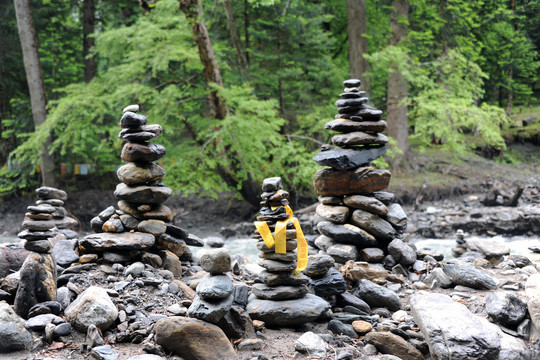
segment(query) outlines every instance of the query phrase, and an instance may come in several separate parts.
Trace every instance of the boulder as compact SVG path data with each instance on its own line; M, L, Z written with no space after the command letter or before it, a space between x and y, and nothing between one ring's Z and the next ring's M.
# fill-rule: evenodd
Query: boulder
M19 284L15 298L14 307L15 312L22 317L26 318L31 307L38 303L55 300L56 298L56 281L57 275L56 264L52 256L48 254L31 253L26 259L21 268Z
M166 349L187 360L212 360L233 359L237 356L229 340L220 328L216 326L200 320L182 317L169 317L157 321L153 329L156 343L162 346Z
M430 294L413 296L410 301L412 315L418 325L428 344L431 356L438 359L498 359L501 343L499 335L492 325L486 319L474 315L462 304L455 302L446 294Z
M25 349L30 349L33 342L33 338L30 332L25 327L25 323L12 309L6 302L2 301L0 303L0 352L8 352Z
M118 310L105 289L96 286L92 286L79 295L68 307L64 313L67 319L76 330L86 333L88 326L92 324L104 331L112 326L118 316Z

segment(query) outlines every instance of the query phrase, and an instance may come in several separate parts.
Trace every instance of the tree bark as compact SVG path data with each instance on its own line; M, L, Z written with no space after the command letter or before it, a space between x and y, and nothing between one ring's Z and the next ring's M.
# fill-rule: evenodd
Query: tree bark
M408 82L398 69L394 68L389 74L387 93L387 111L388 135L392 137L397 141L399 149L401 149L406 157L409 150L408 133L408 126L407 107L400 103L407 97ZM393 31L390 41L390 45L398 45L407 33L407 29L403 22L398 19L403 17L408 18L408 0L394 0L393 7L390 18L390 25Z
M95 41L92 35L94 34L95 26L95 5L94 0L84 0L83 5L83 44L84 66L84 74L85 82L89 82L96 76L97 72L97 65L95 60L93 57L89 57L92 48L94 47Z
M203 20L203 12L201 0L179 0L180 9L185 15L192 28L193 35L198 47L199 55L204 68L204 75L207 83L214 83L223 86L222 80L217 62L212 46L207 29ZM238 189L243 198L255 208L259 207L259 186L250 175L249 179L240 181L235 175L239 170L242 165L235 160L237 154L231 153L227 153L228 149L226 148L222 150L218 150L217 156L228 156L231 160L231 167L226 167L221 164L217 165L217 172L226 184L231 188ZM224 100L215 91L209 93L210 107L210 116L219 119L224 119L228 114L229 110ZM192 129L195 140L198 135Z
M350 74L352 78L361 79L365 87L367 84L362 74L369 71L369 63L363 56L364 54L368 54L368 40L366 36L367 32L366 7L365 0L347 0L347 24L349 53L349 64Z
M223 4L225 12L227 18L227 22L232 42L236 50L238 67L242 75L245 76L247 75L248 64L247 61L246 53L242 45L238 29L236 25L233 6L231 0L223 0Z
M29 0L14 0L15 9L18 29L23 56L23 60L29 89L33 119L36 129L46 121L47 113L46 107L47 101L44 80L38 52L38 40L34 29ZM45 142L42 149L39 153L41 165L41 171L42 181L44 186L57 186L57 183L54 171L55 167L53 155L49 151L49 147L51 143L50 136Z
M200 58L204 68L204 75L207 83L214 83L220 86L223 86L221 75L205 23L202 19L203 12L201 0L179 0L180 9L185 15L192 28L192 32L197 45ZM210 115L218 119L224 119L228 113L228 109L225 103L219 96L216 90L209 93L210 111Z

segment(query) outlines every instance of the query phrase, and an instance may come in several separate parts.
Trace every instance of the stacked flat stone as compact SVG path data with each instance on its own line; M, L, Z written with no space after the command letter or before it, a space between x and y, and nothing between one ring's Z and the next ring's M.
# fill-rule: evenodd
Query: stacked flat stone
M60 240L57 229L71 229L77 224L76 220L67 216L67 212L63 206L68 197L66 191L50 187L40 187L34 191L38 199L35 205L28 206L22 226L24 230L18 234L19 238L24 239L24 248L31 252L22 265L20 272L20 281L15 298L14 305L15 312L21 316L26 318L31 307L38 303L56 300L56 292L57 269L56 262L51 253L56 242Z
M391 176L389 170L373 169L371 162L385 154L388 138L382 133L388 125L382 118L382 111L367 104L369 100L365 91L360 90L361 82L357 78L344 81L345 88L336 104L339 114L325 125L326 129L338 132L332 139L332 145L323 145L320 152L312 158L320 165L329 167L317 171L314 181L315 192L319 195L319 204L316 211L320 218L316 228L322 234L316 241L316 246L330 254L339 263L344 263L349 260L363 260L367 256L372 256L374 252L382 259L389 243L394 239L402 237L407 225L407 217L399 204L395 203L394 195L384 191L388 186Z
M118 260L124 256L133 257L136 253L154 247L160 250L169 250L184 260L191 260L191 253L187 245L203 246L203 241L179 227L172 224L173 214L172 209L162 204L171 196L172 190L161 182L166 170L155 163L165 155L166 150L163 146L148 142L159 137L164 132L160 124L147 124L147 117L136 113L140 110L138 105L130 105L124 109L120 122L121 130L118 136L125 141L120 158L128 163L118 169L117 174L120 181L114 193L119 210L112 206L104 210L90 221L92 228L97 234L86 236L81 242L82 247L87 251L107 252L109 254L116 252L116 256L111 256L111 261Z
M259 279L263 282L253 284L251 288L252 295L250 296L247 308L248 312L252 318L265 321L267 325L298 325L315 319L327 309L328 303L314 294L308 294L308 278L302 274L294 272L297 266L296 258L297 236L293 223L289 221L286 227L286 254L275 253L275 245L269 248L257 230L253 237L258 240L256 246L260 251L258 264L265 269L259 273ZM285 207L289 204L288 199L289 193L283 189L280 176L264 179L260 213L256 220L266 222L274 238L275 234L276 223L289 217Z
M188 309L188 315L211 323L217 324L232 307L234 298L234 288L232 279L225 273L230 270L231 262L229 251L225 249L212 249L201 256L200 263L201 267L210 274L203 278L196 288L196 295L191 305Z
M27 250L39 253L51 253L54 244L50 239L54 239L58 233L58 229L72 229L77 225L77 221L67 215L67 211L63 206L68 197L67 193L62 190L50 187L40 187L34 191L38 199L35 205L28 206L22 226L24 230L18 234L18 237L25 240L24 246Z

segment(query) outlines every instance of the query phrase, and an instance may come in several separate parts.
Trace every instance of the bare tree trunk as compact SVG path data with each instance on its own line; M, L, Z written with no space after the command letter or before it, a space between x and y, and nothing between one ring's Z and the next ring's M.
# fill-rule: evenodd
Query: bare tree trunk
M30 96L34 124L36 129L46 121L47 113L46 107L47 101L44 80L38 52L38 43L36 34L34 29L29 0L14 0L18 30L23 54L23 58ZM45 143L43 149L40 149L41 173L43 185L48 186L57 186L57 183L54 171L55 167L53 155L48 150L52 140L48 138Z
M214 83L220 86L223 86L222 80L207 28L202 18L203 11L202 7L201 0L179 0L180 9L185 15L192 28L193 35L198 47L200 58L204 68L204 73L207 83ZM211 116L221 119L225 118L228 113L228 109L224 101L218 96L217 91L211 91L209 95L210 107L210 112Z
M246 54L242 45L238 29L236 25L233 6L231 0L223 0L223 4L226 16L232 42L236 49L238 66L240 71L243 76L247 75L248 64Z
M363 84L367 85L363 76L363 74L369 70L369 63L363 56L364 54L368 54L368 40L366 36L367 32L366 7L365 0L347 0L347 19L349 54L349 64L350 74L352 78L357 78L362 80Z
M94 47L95 42L93 36L95 28L95 5L94 0L84 0L83 5L83 44L84 66L84 74L85 82L89 82L96 76L97 72L97 67L95 59L93 57L89 57L91 49Z
M408 126L407 107L399 102L405 99L407 95L408 83L404 76L400 73L398 69L394 69L389 75L387 93L387 112L388 132L389 136L393 137L397 141L399 149L401 149L406 157L409 150L408 133ZM408 0L394 0L393 5L393 9L390 18L390 24L393 31L390 41L390 45L398 45L402 39L407 35L407 28L399 18L408 18Z
M244 0L244 37L245 45L246 53L245 51L246 56L246 60L249 67L249 63L250 59L249 54L246 50L250 48L249 26L250 25L249 18L248 7L249 9L249 4L248 0Z
M193 35L198 47L199 55L204 67L204 73L207 83L214 83L223 86L222 80L217 62L212 46L207 29L203 20L203 12L201 0L179 0L180 9L185 15L192 28ZM218 164L217 171L225 183L232 188L238 189L243 198L247 201L256 209L259 205L259 201L258 197L259 189L259 185L253 180L251 176L246 180L239 180L235 175L243 164L234 161L237 157L235 153L228 153L228 147L221 151L219 155L229 157L232 166L228 167ZM217 92L213 91L209 94L210 106L210 116L219 119L224 119L228 114L228 108L224 100L218 96ZM193 128L190 129L195 140L198 137Z

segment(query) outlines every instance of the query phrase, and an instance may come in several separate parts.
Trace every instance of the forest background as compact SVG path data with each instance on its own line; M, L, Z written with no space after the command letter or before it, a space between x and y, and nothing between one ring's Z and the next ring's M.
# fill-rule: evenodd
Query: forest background
M117 0L0 0L0 196L22 193L42 184L70 189L111 189L117 182L113 171L119 166L122 143L117 136L122 107L137 103L151 123L159 123L165 130L158 142L168 148L161 164L167 171L166 184L177 191L217 196L224 191L233 191L256 207L260 184L265 177L282 175L286 188L296 197L313 197L311 181L319 166L310 159L332 135L323 126L336 115L335 101L343 90L342 81L350 77L361 78L372 105L384 111L391 140L390 151L375 166L414 171L419 168L415 154L428 149L464 156L479 154L504 162L523 161L518 154L507 151L506 144L522 138L540 145L540 120L529 114L540 113L537 103L540 37L540 1L386 0ZM27 81L28 67L38 69L36 81ZM35 51L38 60L30 65L26 49ZM34 37L18 35L26 27ZM31 94L42 94L41 104Z

